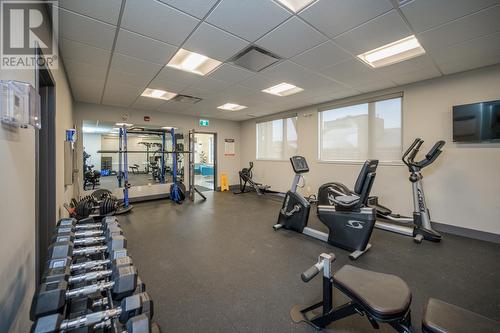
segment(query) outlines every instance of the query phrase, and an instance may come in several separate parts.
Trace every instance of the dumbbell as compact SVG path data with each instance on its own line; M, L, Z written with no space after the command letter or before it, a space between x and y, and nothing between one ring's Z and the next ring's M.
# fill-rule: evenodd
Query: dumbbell
M57 313L41 317L35 322L32 328L32 333L48 333L66 331L86 327L99 328L103 328L111 326L111 320L118 319L121 323L126 324L126 329L128 333L136 332L145 333L149 333L151 325L150 321L153 316L153 301L147 293L141 293L124 298L121 302L119 307L113 308L108 310L90 313L85 315L70 319L65 319L61 314Z
M62 218L57 222L56 227L73 227L77 230L82 230L89 229L100 228L107 225L107 224L116 223L118 224L118 219L114 216L108 216L103 218L100 222L96 222L93 217L90 217L79 220L75 218Z
M122 234L123 232L119 224L115 221L103 224L99 223L95 224L89 224L92 226L87 228L87 227L82 229L80 225L60 225L55 228L54 233L55 236L68 235L74 236L76 238L92 237L97 236L101 236L105 235L108 236L113 233Z
M60 312L64 307L67 300L83 297L87 297L95 293L106 291L110 291L114 300L119 300L125 297L132 295L136 289L137 285L137 269L133 266L114 267L110 276L110 281L104 280L96 283L73 289L69 289L69 284L66 280L62 279L42 283L38 292L36 293L30 314L32 318L39 318L39 317Z
M71 264L71 258L57 259L51 261L46 270L42 282L50 282L60 280L64 280L71 284L93 281L105 278L111 275L113 270L119 267L133 266L132 259L127 256L126 257L118 258L114 260L98 260L75 264ZM90 267L90 269L82 269L80 268Z
M100 245L75 248L75 244L72 242L67 240L56 242L50 245L47 256L50 260L71 257L86 256L90 255L106 253L108 254L108 258L115 259L126 255L126 238L122 235L112 235L109 240L107 240L105 245Z
M116 236L123 236L123 230L119 227L109 225L106 230L91 230L75 232L64 229L58 229L52 239L52 243L63 242L72 242L76 246L84 246L93 245L101 243L107 243L116 239L121 239L121 237L113 237Z

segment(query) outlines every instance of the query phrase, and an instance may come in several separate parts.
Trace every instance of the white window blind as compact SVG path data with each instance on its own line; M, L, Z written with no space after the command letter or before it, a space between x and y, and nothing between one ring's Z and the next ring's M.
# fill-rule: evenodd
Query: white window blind
M297 152L297 134L296 127L297 117L288 117L290 118L278 119L265 122L257 123L256 127L257 141L257 159L278 160L284 160L296 154Z
M402 97L377 100L357 104L329 109L319 112L319 129L320 141L319 150L320 160L327 161L363 161L367 159L376 159L387 162L397 161L401 158L402 146L401 138L402 134L401 127Z

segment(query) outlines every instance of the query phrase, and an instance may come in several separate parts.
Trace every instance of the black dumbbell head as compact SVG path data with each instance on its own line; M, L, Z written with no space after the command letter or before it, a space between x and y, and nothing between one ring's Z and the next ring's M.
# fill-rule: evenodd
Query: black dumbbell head
M32 333L44 333L59 332L60 326L63 320L63 316L59 314L55 314L51 315L39 318L33 325L32 328Z
M54 259L70 257L72 257L73 251L73 244L70 242L65 241L63 242L56 242L50 245L48 251L47 258L48 256L49 260Z
M127 333L150 333L151 329L150 321L148 317L143 315L139 315L131 318L127 321L126 325L126 329Z
M145 315L148 319L152 319L153 315L153 302L151 298L148 293L144 292L144 293L135 294L131 296L124 298L121 302L120 306L122 311L119 318L120 322L125 323L131 318L140 315Z
M137 269L133 266L115 267L114 266L111 278L114 283L112 290L113 298L119 300L125 297L132 295L136 288L137 284Z
M66 302L65 295L68 285L65 280L60 280L56 281L53 281L40 284L40 288L35 297L35 300L33 304L34 308L31 314L33 319L52 314L59 312L64 306Z
M77 224L77 220L74 218L63 218L59 220L56 225L58 227L72 227Z
M110 253L115 250L127 248L127 242L126 238L122 235L113 235L108 238L107 243L108 253Z

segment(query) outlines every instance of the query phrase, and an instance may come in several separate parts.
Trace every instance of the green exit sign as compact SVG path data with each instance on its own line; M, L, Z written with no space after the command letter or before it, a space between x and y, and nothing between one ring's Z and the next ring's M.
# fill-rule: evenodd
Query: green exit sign
M209 120L205 119L200 119L199 122L199 126L204 127L208 127L209 125Z

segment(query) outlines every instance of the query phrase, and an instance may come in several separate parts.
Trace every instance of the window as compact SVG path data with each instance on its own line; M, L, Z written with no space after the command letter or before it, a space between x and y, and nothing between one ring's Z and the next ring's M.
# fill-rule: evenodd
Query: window
M257 159L280 160L284 160L297 153L297 134L296 127L297 117L289 117L291 118L279 119L266 122L258 123L256 128L257 134Z
M401 111L402 97L378 100L342 107L324 110L319 113L320 144L319 148L320 160L327 161L363 161L371 158L388 162L400 160L402 151L401 128Z

